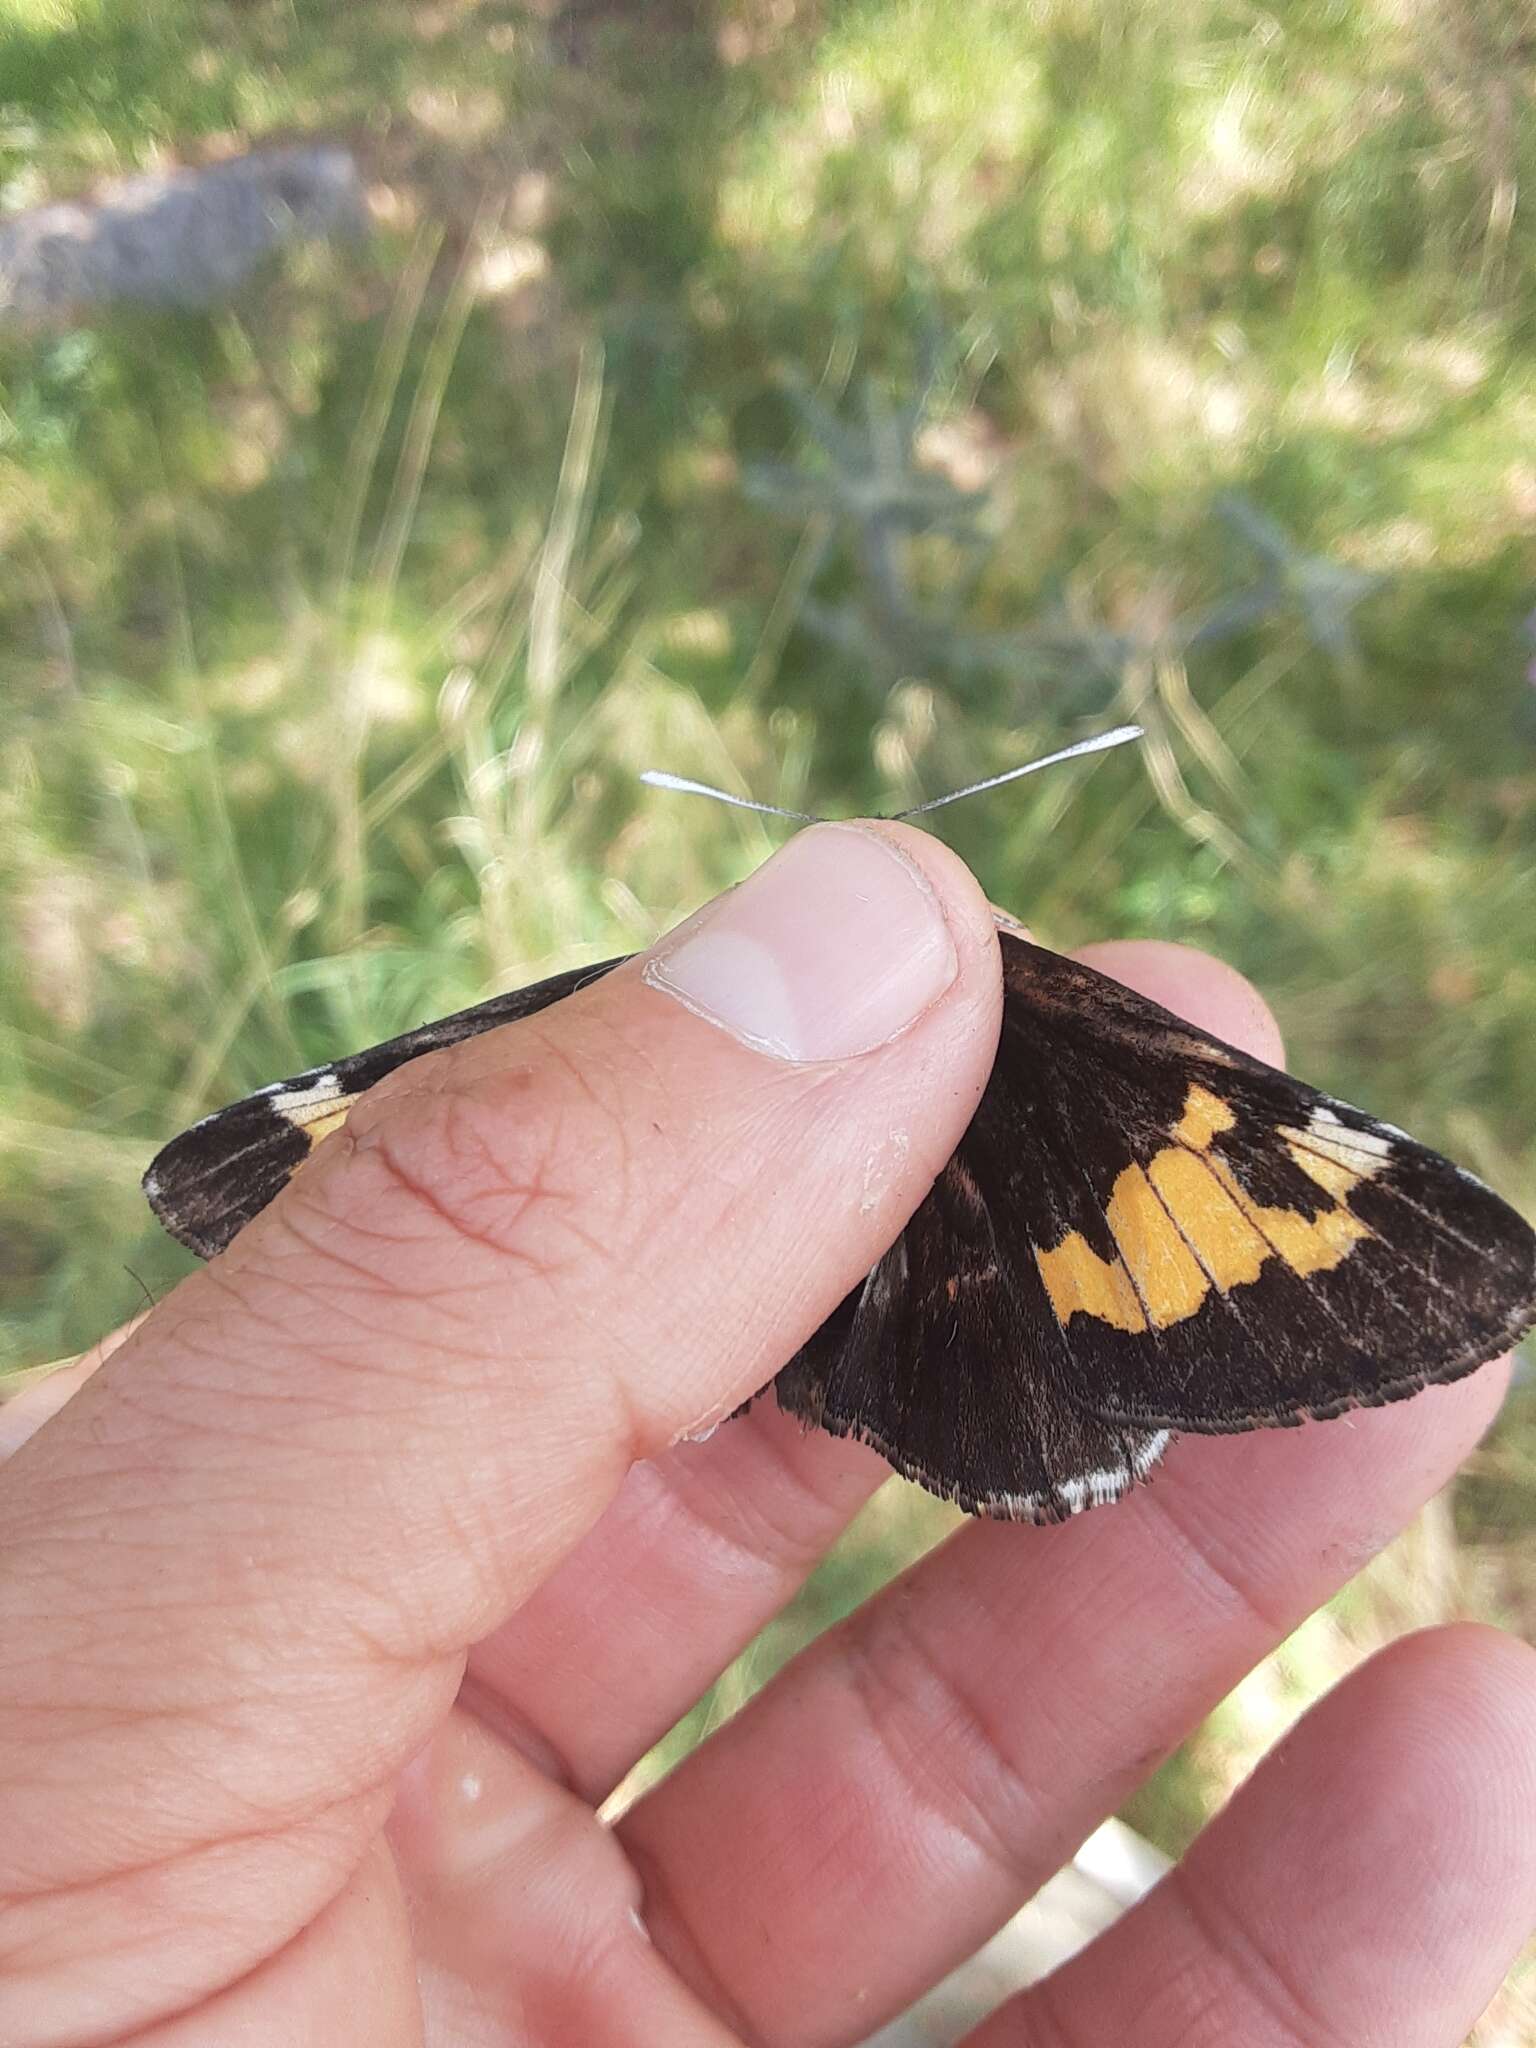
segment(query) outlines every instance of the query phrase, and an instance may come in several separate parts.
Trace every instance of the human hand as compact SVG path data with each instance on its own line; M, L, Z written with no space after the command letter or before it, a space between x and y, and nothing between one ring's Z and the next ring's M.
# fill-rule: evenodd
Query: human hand
M225 1255L174 1291L0 1476L0 2043L381 2048L695 2048L856 2042L980 1944L1253 1663L1377 1550L1464 1458L1501 1398L1497 1370L1341 1424L1176 1446L1152 1488L1055 1530L974 1523L817 1645L610 1831L594 1818L606 1793L795 1589L884 1472L871 1453L800 1430L764 1403L704 1443L681 1442L764 1383L889 1243L949 1153L983 1088L997 1038L998 964L989 911L955 858L916 832L802 833L773 874L733 897L731 944L670 959L681 1002L628 966L545 1014L392 1075ZM1372 1661L1311 1715L1160 1888L1072 1964L1004 2009L974 2043L1453 2047L1536 1916L1536 1655L1489 1629L1419 1634ZM1093 947L1093 963L1265 1057L1279 1056L1273 1025L1250 989L1219 964L1171 947Z

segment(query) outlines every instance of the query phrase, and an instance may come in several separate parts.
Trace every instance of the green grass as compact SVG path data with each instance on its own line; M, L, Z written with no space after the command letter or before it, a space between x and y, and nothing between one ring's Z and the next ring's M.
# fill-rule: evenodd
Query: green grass
M942 828L990 889L1058 943L1127 932L1188 939L1234 958L1275 1001L1299 1070L1440 1143L1536 1208L1536 695L1525 679L1536 499L1536 129L1515 7L1306 0L1258 14L1209 0L850 4L790 21L754 4L580 12L573 29L497 4L318 7L0 0L0 196L12 207L179 156L314 132L349 139L365 163L381 224L368 248L300 254L221 311L0 340L0 910L0 1340L16 1367L75 1351L182 1270L146 1219L135 1181L154 1145L189 1117L263 1080L517 980L645 939L767 851L763 825L639 789L651 763L825 810L888 809L1133 712L1153 747L946 813ZM1536 1614L1529 1536L1536 1419L1527 1390L1455 1495L1451 1536L1461 1604L1529 1627ZM1405 1610L1390 1564L1272 1682L1292 1706ZM1228 1776L1230 1738L1216 1730L1138 1815L1173 1840ZM1245 624L1188 645L1178 628L1261 589ZM901 1546L887 1523L842 1585L866 1585ZM830 1609L824 1582L781 1645Z

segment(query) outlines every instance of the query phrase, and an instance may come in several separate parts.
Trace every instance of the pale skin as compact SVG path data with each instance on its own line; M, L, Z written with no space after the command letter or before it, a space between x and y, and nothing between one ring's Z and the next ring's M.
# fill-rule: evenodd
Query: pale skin
M934 840L887 827L942 902L957 962L950 986L890 1043L826 1066L769 1060L624 969L546 1015L472 1041L387 1080L232 1248L81 1369L4 1411L0 1532L0 2042L147 2048L336 2048L835 2048L871 2033L995 1930L1248 1668L1390 1539L1471 1450L1502 1398L1502 1370L1334 1425L1177 1445L1151 1488L1055 1530L974 1523L818 1645L611 1830L594 1811L632 1764L791 1595L885 1471L870 1452L802 1431L765 1403L703 1442L682 1441L766 1381L886 1246L946 1158L984 1086L997 1038L998 962L990 911L968 875ZM1536 1653L1492 1629L1424 1631L1370 1661L1305 1720L1161 1888L1081 1957L984 2023L972 2047L1456 2048L1536 1919ZM1221 964L1168 946L1094 946L1092 962L1263 1057L1279 1059L1276 1029L1255 992Z

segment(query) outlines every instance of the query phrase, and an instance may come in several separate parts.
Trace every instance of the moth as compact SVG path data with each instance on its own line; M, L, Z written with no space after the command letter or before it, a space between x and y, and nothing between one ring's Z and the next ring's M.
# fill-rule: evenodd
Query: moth
M1000 923L1004 1000L1001 1040L987 1090L956 1151L894 1244L771 1383L779 1405L808 1424L871 1444L903 1475L972 1513L1049 1523L1116 1500L1153 1469L1175 1433L1216 1434L1287 1425L1405 1398L1473 1372L1536 1323L1536 1233L1478 1179L1405 1135L1218 1040L1092 969L1035 945ZM622 963L612 960L524 987L263 1090L201 1121L158 1153L142 1182L154 1212L174 1238L210 1259L274 1198L365 1091L406 1061L545 1010Z

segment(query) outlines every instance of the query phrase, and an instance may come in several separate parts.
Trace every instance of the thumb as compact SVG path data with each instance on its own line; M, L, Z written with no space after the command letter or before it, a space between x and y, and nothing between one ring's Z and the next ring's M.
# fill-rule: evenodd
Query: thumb
M377 1336L430 1402L446 1373L457 1418L473 1417L474 1471L455 1474L456 1524L483 1497L503 1564L494 1575L514 1600L596 1516L631 1462L718 1421L766 1383L891 1243L951 1153L984 1089L997 1042L1001 974L991 915L963 866L935 841L906 828L816 826L654 948L550 1011L402 1069L358 1104L342 1137L299 1178L267 1229L244 1234L235 1261L298 1347L312 1340L322 1294L339 1291L351 1322L366 1309L365 1351L379 1364Z
M428 1349L464 1347L466 1292L479 1302L468 1337L477 1384L517 1416L493 1490L501 1528L510 1503L527 1502L538 1527L518 1532L517 1556L534 1570L551 1537L571 1537L592 1518L630 1461L717 1420L764 1384L885 1249L929 1187L976 1107L996 1046L999 970L991 917L964 868L936 842L907 829L828 825L801 834L746 883L697 915L650 953L516 1030L491 1034L400 1073L361 1105L334 1157L300 1183L282 1221L314 1253L359 1257L354 1217L383 1249L364 1252L370 1277L410 1297L409 1327Z
M0 1785L37 1913L86 1886L105 1946L124 1957L176 1917L167 1877L224 1840L272 1911L271 1925L227 1927L192 1973L216 1982L318 1909L378 1823L394 1775L452 1700L464 1647L502 1621L603 1510L630 1463L725 1414L770 1378L892 1242L954 1147L986 1085L1000 1024L1000 967L990 911L961 864L936 842L904 827L814 827L655 949L550 1010L411 1064L374 1089L230 1250L183 1284L7 1466L0 1487L0 1640L28 1644L26 1700L0 1705ZM161 1906L147 1923L134 1873L159 1870ZM69 1730L67 1773L47 1752Z

